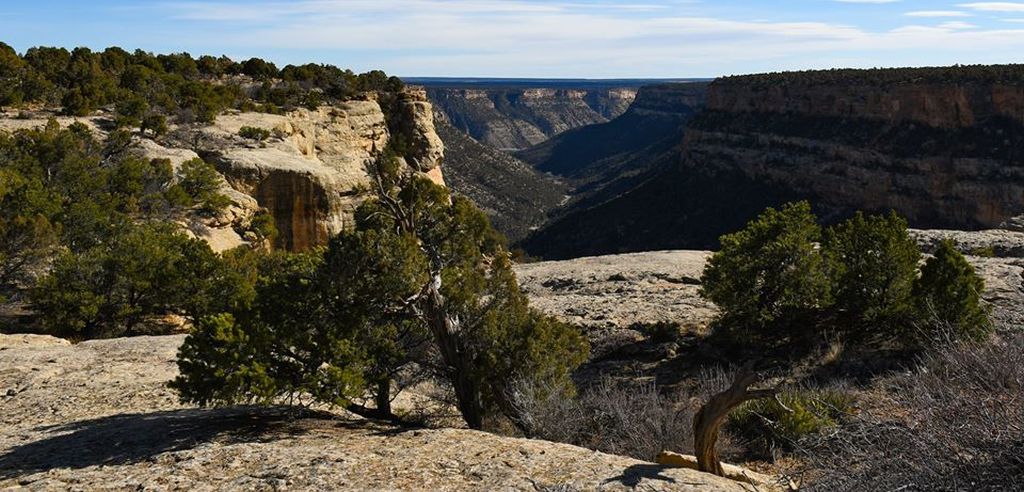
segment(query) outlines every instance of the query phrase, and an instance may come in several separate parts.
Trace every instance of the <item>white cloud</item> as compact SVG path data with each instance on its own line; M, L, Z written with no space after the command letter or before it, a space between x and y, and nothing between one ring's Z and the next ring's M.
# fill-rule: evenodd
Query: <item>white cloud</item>
M969 17L973 15L967 12L959 11L936 10L934 11L914 11L905 13L904 15L912 17L935 18L962 17Z
M322 60L347 66L346 53L361 53L374 64L355 69L381 68L402 75L649 77L701 76L755 71L855 66L1005 62L1024 50L1024 28L981 29L965 22L951 21L935 26L909 25L881 32L842 23L749 21L707 16L707 10L688 3L607 4L558 2L539 3L520 0L306 0L294 2L256 1L244 6L213 2L163 3L163 12L172 17L211 22L212 29L202 29L188 40L196 45L217 45L228 51L263 56L272 51L294 53L297 61L309 61L309 52L336 53L337 59Z
M973 29L978 27L976 25L964 22L958 21L953 21L940 24L938 27L945 29L959 30L964 29Z
M972 3L967 3L958 5L959 7L972 9L980 11L993 12L1024 12L1024 3L1016 2L976 2Z

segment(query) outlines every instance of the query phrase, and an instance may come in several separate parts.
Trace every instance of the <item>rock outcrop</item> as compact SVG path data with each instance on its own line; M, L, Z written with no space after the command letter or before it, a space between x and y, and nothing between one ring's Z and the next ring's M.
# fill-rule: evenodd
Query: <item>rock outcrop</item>
M189 159L200 157L215 165L225 179L222 191L233 203L223 214L214 218L191 217L184 226L193 234L208 241L215 250L224 250L246 243L245 229L255 213L262 208L270 211L279 233L275 247L298 251L326 244L328 238L350 224L353 211L365 197L355 191L369 184L367 165L373 162L395 137L403 140L406 164L444 185L440 164L444 156L444 146L434 128L432 108L423 91L408 90L383 103L372 97L311 109L300 108L283 115L232 111L219 115L213 124L205 126L189 125L173 126L169 134L158 142L136 136L138 151L147 158L167 158L176 167ZM12 116L0 119L0 129L32 128L45 125L47 118L16 119ZM84 118L58 118L62 126L77 121L85 122L103 138L107 114ZM268 139L259 141L239 136L242 127L260 128L271 133Z
M504 437L462 429L406 429L372 423L349 415L249 408L199 409L180 404L166 383L176 375L175 354L184 336L142 337L91 341L70 345L45 336L27 340L0 334L0 488L35 490L451 490L648 490L722 492L755 490L744 484L687 469L666 467L562 444Z
M862 72L827 80L826 73L739 77L720 80L710 87L707 112L693 121L685 137L683 166L696 171L735 172L754 181L786 189L793 194L813 200L823 214L841 216L853 210L882 211L892 209L907 217L914 227L975 229L995 227L1024 211L1024 113L1024 82L1000 82L996 75L1001 67L972 67L992 79L971 74L965 69L934 69L914 78L877 82L885 73ZM948 71L944 81L935 80L940 71Z
M500 150L519 150L538 144L562 132L587 125L606 122L625 112L636 95L636 87L586 87L592 84L580 83L581 87L519 87L504 85L488 86L431 85L426 88L429 98L454 126L484 144Z

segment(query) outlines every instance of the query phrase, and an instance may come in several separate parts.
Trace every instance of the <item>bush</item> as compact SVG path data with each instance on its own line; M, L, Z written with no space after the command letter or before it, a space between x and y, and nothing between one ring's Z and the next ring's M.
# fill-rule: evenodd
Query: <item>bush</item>
M1011 338L988 343L964 342L934 344L914 371L890 379L882 385L890 397L884 409L864 412L828 433L806 442L804 457L810 464L808 490L837 491L881 490L963 490L996 491L1019 490L1024 486L1024 399L1019 397L1024 381L1024 338L1017 333Z
M193 203L197 204L202 212L210 215L215 214L227 207L231 202L228 197L220 193L222 179L213 166L200 159L196 158L183 163L179 171L181 188L191 199Z
M107 242L79 253L66 252L57 258L51 272L41 280L32 293L32 304L40 314L44 328L50 333L73 338L86 339L138 334L139 324L153 316L175 314L196 316L228 309L236 299L232 292L238 288L233 273L219 268L218 259L202 240L188 238L174 230L173 226L147 226L132 227Z
M766 458L771 458L775 449L790 451L798 448L801 441L835 426L852 410L852 398L847 394L839 390L801 390L781 393L777 399L764 399L748 402L731 413L727 427L736 438L744 440L748 447Z
M722 327L734 335L744 334L779 339L807 336L807 328L796 320L828 304L829 288L823 261L814 243L820 239L821 231L807 201L785 205L779 210L770 207L741 231L721 237L721 250L715 253L706 265L702 277L701 295L717 304L722 310Z
M979 340L991 333L993 327L988 317L988 309L981 304L981 294L984 289L984 282L951 241L945 240L940 245L934 256L928 260L922 268L920 277L914 284L913 289L914 299L920 323L917 327L920 331L913 333L922 341L926 341L942 330L949 329L955 337Z
M830 309L839 322L839 328L848 335L862 338L872 334L891 339L899 337L913 310L911 293L921 255L916 243L909 235L906 221L893 213L886 216L865 216L858 212L853 218L827 229L821 249L827 265L833 303Z
M247 126L240 127L238 134L242 137L248 139L259 141L265 140L271 136L271 132L268 130L263 128Z

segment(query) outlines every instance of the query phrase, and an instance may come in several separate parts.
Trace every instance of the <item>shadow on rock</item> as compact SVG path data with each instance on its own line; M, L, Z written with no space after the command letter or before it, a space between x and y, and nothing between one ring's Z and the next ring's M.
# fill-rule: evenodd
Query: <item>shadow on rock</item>
M676 479L670 476L662 475L663 471L672 468L666 466L650 464L639 464L628 467L624 470L621 475L607 479L604 483L618 482L629 487L635 487L639 485L643 479L658 480L670 483L675 483Z
M39 440L16 447L0 456L0 479L7 479L58 468L83 468L96 465L115 465L141 462L163 453L187 450L208 442L216 441L229 443L263 441L303 433L304 426L296 424L296 419L302 417L326 417L330 415L278 407L264 408L243 407L227 409L189 409L149 413L117 415L40 428L49 435Z

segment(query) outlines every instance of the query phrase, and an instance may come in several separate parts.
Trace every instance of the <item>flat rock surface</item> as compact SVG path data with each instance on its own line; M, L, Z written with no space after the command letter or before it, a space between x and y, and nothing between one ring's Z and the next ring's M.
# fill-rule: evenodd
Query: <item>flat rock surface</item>
M700 275L711 252L679 250L602 256L524 264L515 267L521 285L534 306L565 321L587 328L591 333L591 339L613 333L624 336L624 331L639 324L662 322L677 322L685 329L700 330L707 326L717 313L717 307L699 297ZM998 257L966 256L985 281L986 288L983 297L992 308L995 321L1008 325L1024 323L1024 258L1011 256L1020 234L1007 231L919 231L912 231L927 252L929 241L936 238L952 237L960 244L983 248L996 247ZM1019 243L1024 257L1024 236Z
M677 322L686 327L697 328L706 326L718 311L714 305L700 298L698 294L701 272L711 253L702 251L662 251L654 252L588 257L562 261L551 261L516 265L516 272L523 290L529 295L534 306L574 324L590 327L626 328L637 323Z
M174 358L183 336L142 337L96 341L70 345L47 339L0 335L0 489L57 490L526 490L627 490L746 491L739 483L684 469L673 469L567 445L504 437L461 429L402 429L332 414L290 414L282 409L229 408L199 409L181 405L166 384L176 373Z

